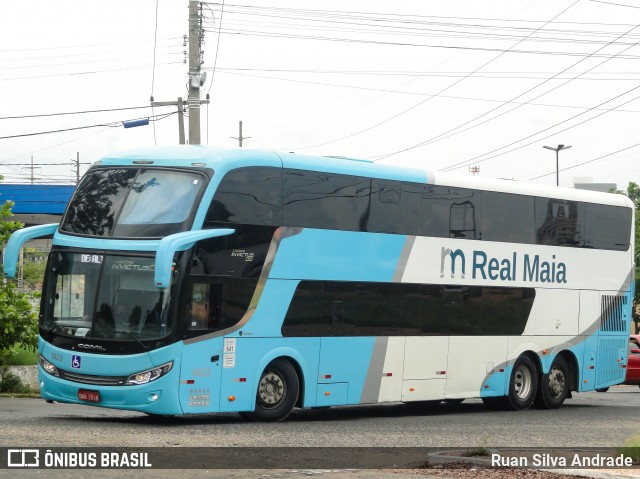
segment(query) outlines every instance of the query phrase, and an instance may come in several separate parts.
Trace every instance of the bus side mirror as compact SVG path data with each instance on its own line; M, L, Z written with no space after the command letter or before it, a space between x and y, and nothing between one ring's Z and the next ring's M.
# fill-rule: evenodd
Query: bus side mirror
M218 229L201 230L180 232L163 238L160 242L157 249L155 261L154 283L157 288L162 289L166 289L171 285L172 277L172 271L174 264L174 256L177 251L182 251L190 248L198 241L212 238L230 235L235 233L235 229L226 228Z
M4 258L4 273L10 278L14 278L16 274L20 251L24 243L32 239L53 235L56 231L58 227L58 223L52 224L40 225L21 229L14 232L10 237L6 247Z

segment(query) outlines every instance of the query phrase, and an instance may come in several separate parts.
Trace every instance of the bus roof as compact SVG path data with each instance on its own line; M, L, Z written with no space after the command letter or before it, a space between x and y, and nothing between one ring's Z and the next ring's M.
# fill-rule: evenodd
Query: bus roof
M229 149L217 147L186 145L142 148L114 153L103 158L96 165L135 165L150 161L156 166L204 167L226 171L243 166L281 166L285 168L308 170L392 180L442 185L510 193L603 204L625 207L633 207L631 200L624 195L604 193L538 184L522 181L507 180L450 174L432 170L377 163L365 160L334 156L314 156L244 148Z

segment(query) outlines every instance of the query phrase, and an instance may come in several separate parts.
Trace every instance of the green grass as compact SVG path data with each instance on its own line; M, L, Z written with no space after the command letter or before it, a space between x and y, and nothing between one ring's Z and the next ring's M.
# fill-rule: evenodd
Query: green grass
M5 364L8 366L37 365L37 352L20 348L17 344L11 349L12 353Z
M619 452L624 455L633 459L634 464L640 464L640 436L631 438L627 441L624 447L619 448Z

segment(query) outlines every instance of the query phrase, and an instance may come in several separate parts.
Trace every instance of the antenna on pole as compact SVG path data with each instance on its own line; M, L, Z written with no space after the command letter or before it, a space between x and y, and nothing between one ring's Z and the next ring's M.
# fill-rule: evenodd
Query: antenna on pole
M252 137L243 137L242 128L243 121L239 121L239 137L232 137L232 136L229 138L236 139L239 141L239 147L242 147L243 145L243 140L251 138Z

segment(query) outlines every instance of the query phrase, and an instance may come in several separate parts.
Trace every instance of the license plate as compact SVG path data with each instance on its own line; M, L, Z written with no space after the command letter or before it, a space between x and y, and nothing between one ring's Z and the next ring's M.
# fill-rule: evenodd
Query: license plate
M80 389L78 392L78 399L81 400L91 402L99 402L100 400L100 395L98 391L86 390Z

